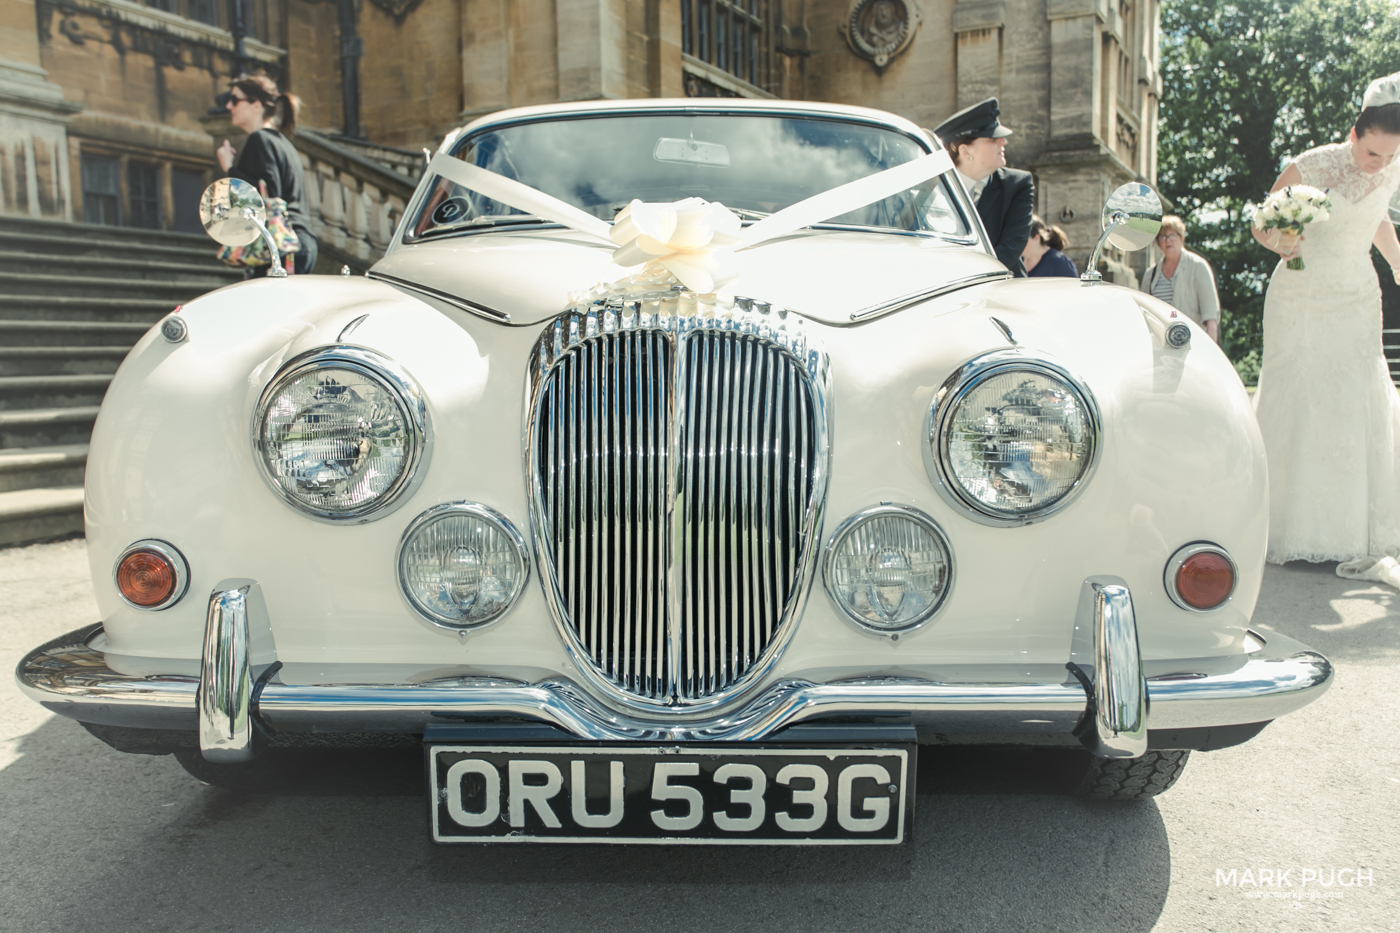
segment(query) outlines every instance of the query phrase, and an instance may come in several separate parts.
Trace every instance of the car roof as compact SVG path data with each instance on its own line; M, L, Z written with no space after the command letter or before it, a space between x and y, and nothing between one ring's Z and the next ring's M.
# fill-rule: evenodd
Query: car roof
M650 111L682 111L731 113L747 111L802 116L824 116L878 123L930 142L939 149L935 136L905 118L877 109L821 102L734 98L658 98L654 99L610 100L556 103L507 109L491 113L448 133L439 150L445 152L463 135L485 127L552 117L594 114L635 113Z

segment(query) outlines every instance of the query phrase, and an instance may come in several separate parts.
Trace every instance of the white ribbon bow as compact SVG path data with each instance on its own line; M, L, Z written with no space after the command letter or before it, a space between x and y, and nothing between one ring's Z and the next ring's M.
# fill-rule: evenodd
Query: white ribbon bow
M733 251L746 249L887 198L952 169L952 161L945 151L938 151L826 191L779 211L741 231L740 218L721 204L693 198L667 203L650 203L634 200L618 214L612 227L604 221L551 195L439 151L426 170L512 207L617 244L612 261L625 268L646 262L648 271L665 270L692 292L707 293L733 276Z
M740 240L741 219L721 204L694 197L671 203L648 203L635 199L617 215L608 235L620 247L613 252L613 262L622 268L647 263L643 273L665 269L690 291L706 294L735 275L731 246Z

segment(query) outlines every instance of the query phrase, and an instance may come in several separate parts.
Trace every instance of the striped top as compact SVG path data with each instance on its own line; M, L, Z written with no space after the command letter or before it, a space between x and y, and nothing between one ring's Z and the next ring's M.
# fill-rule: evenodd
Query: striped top
M1155 297L1169 304L1173 302L1174 290L1173 279L1168 277L1161 272L1159 267L1158 273L1154 278L1152 285L1151 294Z

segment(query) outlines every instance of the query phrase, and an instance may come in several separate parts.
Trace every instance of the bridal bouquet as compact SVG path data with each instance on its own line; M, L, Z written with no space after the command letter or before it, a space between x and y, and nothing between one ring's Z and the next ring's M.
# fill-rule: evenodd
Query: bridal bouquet
M1327 192L1310 186L1300 185L1291 185L1269 195L1263 204L1254 214L1253 227L1262 231L1276 231L1271 241L1275 247L1281 247L1285 253L1292 250L1307 224L1328 221L1331 202ZM1302 256L1295 256L1287 261L1287 269L1300 270L1306 268Z

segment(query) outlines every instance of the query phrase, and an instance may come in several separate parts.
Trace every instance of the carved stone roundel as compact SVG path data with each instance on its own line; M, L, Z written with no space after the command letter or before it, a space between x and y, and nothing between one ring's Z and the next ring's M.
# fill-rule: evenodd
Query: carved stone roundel
M848 16L842 27L849 44L858 55L869 60L878 68L883 69L893 57L902 52L912 38L920 20L919 11L913 0L853 0Z

